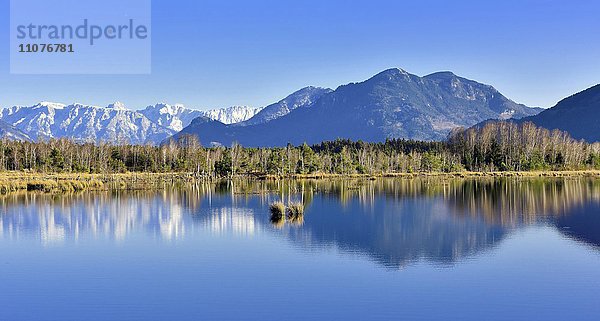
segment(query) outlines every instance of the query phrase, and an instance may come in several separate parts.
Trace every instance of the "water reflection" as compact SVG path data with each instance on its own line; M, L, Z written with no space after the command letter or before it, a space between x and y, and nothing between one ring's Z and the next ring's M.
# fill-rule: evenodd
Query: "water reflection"
M211 209L202 219L205 228L215 234L223 235L252 236L260 230L260 223L256 221L253 210L243 208L225 207L227 208L219 208Z
M561 232L569 237L584 243L591 245L597 249L600 249L600 205L596 202L584 206L580 206L572 210L568 214L558 218L555 222L555 225L559 228Z
M160 192L141 191L114 193L90 193L56 196L40 194L13 194L0 198L0 240L38 239L44 246L84 238L106 238L125 243L131 234L167 240L177 240L196 233L215 235L250 237L262 234L272 235L289 241L305 250L317 250L329 247L366 256L384 266L397 268L420 260L443 264L450 264L495 246L515 229L534 224L552 225L566 236L596 247L600 246L600 180L584 179L507 179L449 180L424 179L408 180L386 179L373 181L357 180L311 181L241 181L191 185L184 188L170 188ZM306 206L303 224L271 224L268 205L279 200L285 203L301 202Z
M105 237L117 240L123 240L131 233L140 230L146 230L152 235L159 235L165 239L174 239L184 235L184 212L196 203L191 201L186 193L173 193L169 192L151 193L136 192L127 194L109 193L87 193L61 196L29 193L13 194L0 198L0 205L1 210L0 221L4 238L37 237L45 244L61 242L67 239L76 240L83 236L90 237Z

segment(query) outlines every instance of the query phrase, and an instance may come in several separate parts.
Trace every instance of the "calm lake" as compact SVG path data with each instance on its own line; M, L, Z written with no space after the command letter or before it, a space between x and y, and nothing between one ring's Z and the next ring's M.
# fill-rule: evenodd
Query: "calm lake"
M600 180L577 178L556 179L404 180L400 179L317 181L260 182L245 181L166 187L164 191L93 192L70 195L14 194L0 197L0 320L433 320L600 320ZM304 222L271 222L268 205L277 200L305 203Z

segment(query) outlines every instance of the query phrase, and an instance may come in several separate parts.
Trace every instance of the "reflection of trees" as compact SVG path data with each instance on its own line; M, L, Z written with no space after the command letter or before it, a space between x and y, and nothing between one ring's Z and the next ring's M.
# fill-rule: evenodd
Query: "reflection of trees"
M238 236L252 236L260 230L260 226L255 218L253 211L243 208L225 207L211 209L204 213L201 220L205 229L215 234L230 234Z
M43 243L50 243L60 241L69 238L76 240L82 236L107 237L122 240L131 232L142 227L155 234L165 239L174 239L182 236L184 232L184 219L185 211L200 206L199 190L188 190L182 191L170 190L161 192L135 191L112 193L107 192L99 193L86 193L67 195L54 195L30 193L9 194L0 198L0 207L3 213L0 217L0 227L3 231L4 236L19 237L21 233L33 235L37 235Z
M600 200L600 182L592 179L490 179L488 180L469 180L455 186L444 196L447 201L455 206L457 214L482 217L488 221L505 226L513 226L523 223L532 223L544 219L558 218L568 214L575 208L591 202Z
M33 236L38 238L45 244L61 242L67 239L76 240L82 237L104 237L122 241L127 235L141 230L166 240L178 239L184 236L199 220L194 220L195 216L202 216L202 227L216 233L233 233L241 235L252 235L259 226L254 223L254 212L241 204L246 200L257 196L232 195L232 185L212 184L189 184L185 188L175 187L159 191L136 191L98 192L58 195L35 193L15 193L0 197L0 236L17 239L22 236Z

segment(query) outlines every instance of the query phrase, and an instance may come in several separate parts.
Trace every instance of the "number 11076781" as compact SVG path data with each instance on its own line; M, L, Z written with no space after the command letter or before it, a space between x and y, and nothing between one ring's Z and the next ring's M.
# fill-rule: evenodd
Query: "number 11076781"
M18 48L18 52L21 53L74 53L73 44L20 44Z

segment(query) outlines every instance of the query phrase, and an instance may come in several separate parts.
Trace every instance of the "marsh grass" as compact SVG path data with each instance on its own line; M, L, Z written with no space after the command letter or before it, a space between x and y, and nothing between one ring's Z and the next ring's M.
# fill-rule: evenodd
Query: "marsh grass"
M274 202L276 203L272 203L269 207L271 215L270 219L272 223L276 225L278 224L282 224L285 220L285 216L284 216L286 209L284 203L280 202Z
M40 173L29 171L7 171L0 173L0 194L6 194L21 191L28 191L50 193L89 191L120 190L160 190L170 186L192 184L197 183L197 177L190 173L116 173L94 174L68 173ZM366 181L381 177L402 179L431 178L449 179L456 178L489 178L508 177L539 178L550 177L600 177L600 170L587 170L583 171L548 171L526 172L467 172L445 173L383 173L371 175L363 175L353 174L349 175L323 174L298 175L293 177L300 179L339 179L354 178ZM267 179L277 180L283 178L274 176ZM285 220L285 205L281 217ZM250 193L252 189L246 189L244 193ZM293 214L293 218L300 217ZM296 209L291 209L296 213Z
M286 221L282 216L279 220L271 218L271 223L273 226L274 227L278 229L281 229L285 226L286 222Z
M15 191L20 189L24 189L28 191L39 191L48 193L53 192L75 192L87 190L104 190L104 183L98 179L82 180L62 180L40 179L35 179L24 182L20 181L16 182L16 186L6 191Z
M35 179L36 180L31 180L26 182L26 190L29 191L34 191L49 192L53 190L57 190L59 186L57 182L53 180L49 180Z
M270 214L271 214L270 219L271 223L276 227L281 228L285 225L286 222L291 224L298 225L303 224L304 220L304 205L299 202L295 202L291 203L286 207L283 202L274 202L269 206Z
M304 221L304 206L302 203L296 202L294 203L290 203L286 210L286 216L290 223L297 224L302 224Z
M59 193L88 191L121 190L140 190L161 189L165 186L177 183L185 183L189 181L188 176L181 174L152 174L142 173L108 174L80 174L58 173L50 174L27 172L0 172L0 194L7 194L12 192L23 191L50 193Z

